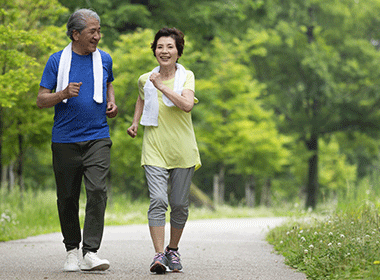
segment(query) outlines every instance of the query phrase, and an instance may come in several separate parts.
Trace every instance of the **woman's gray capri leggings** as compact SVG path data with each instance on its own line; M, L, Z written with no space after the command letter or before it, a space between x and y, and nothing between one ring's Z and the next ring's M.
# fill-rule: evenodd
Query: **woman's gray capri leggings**
M170 223L174 228L183 229L188 218L189 194L191 182L194 173L195 167L187 168L183 168L167 169L149 165L145 165L144 168L150 195L150 206L148 212L148 216L149 226L165 226L165 216L168 206L168 200L171 208L170 217ZM168 194L168 186L170 186L169 195Z

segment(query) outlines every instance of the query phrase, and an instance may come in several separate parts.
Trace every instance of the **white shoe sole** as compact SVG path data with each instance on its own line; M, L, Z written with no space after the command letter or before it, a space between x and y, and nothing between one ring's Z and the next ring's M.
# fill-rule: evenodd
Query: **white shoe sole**
M100 264L94 267L90 267L83 265L81 266L81 270L84 271L104 271L106 270L111 266L107 263L102 263L104 264Z
M79 272L81 270L79 266L76 267L64 268L63 267L63 271L66 272Z

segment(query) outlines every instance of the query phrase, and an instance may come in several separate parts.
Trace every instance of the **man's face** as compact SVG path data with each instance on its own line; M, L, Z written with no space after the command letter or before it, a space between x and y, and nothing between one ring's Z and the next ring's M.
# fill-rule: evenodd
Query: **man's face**
M100 28L100 24L99 23L96 19L92 18L89 18L86 20L87 26L80 34L78 31L74 31L73 36L75 43L80 49L81 55L86 55L96 51L97 46L101 38Z

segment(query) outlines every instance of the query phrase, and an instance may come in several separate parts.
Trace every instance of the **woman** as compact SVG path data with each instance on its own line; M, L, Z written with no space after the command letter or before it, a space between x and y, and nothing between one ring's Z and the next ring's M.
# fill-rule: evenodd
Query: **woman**
M137 135L138 123L141 117L141 124L145 126L142 149L142 158L141 163L144 168L150 195L150 206L148 212L149 229L156 254L150 267L150 272L165 273L167 265L173 272L182 271L178 246L188 215L188 199L192 176L195 170L199 168L201 164L190 113L194 105L194 74L177 63L183 52L184 46L184 34L176 28L163 28L157 32L151 47L159 65L151 72L143 74L138 80L139 94L136 104L133 122L127 133L133 138ZM165 224L165 218L168 202L171 208L170 219L171 227L169 245L164 250ZM168 185L170 185L169 198L168 197Z

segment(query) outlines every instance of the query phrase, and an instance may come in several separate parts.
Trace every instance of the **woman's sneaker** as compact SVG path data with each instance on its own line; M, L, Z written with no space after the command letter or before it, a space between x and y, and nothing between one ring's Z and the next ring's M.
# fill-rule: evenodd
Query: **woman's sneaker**
M152 263L150 267L150 271L159 274L163 274L166 272L167 260L165 253L157 253L154 258Z
M169 269L173 272L181 272L182 270L182 266L180 260L180 256L179 252L174 250L169 250L167 247L165 250L165 255L167 259Z

